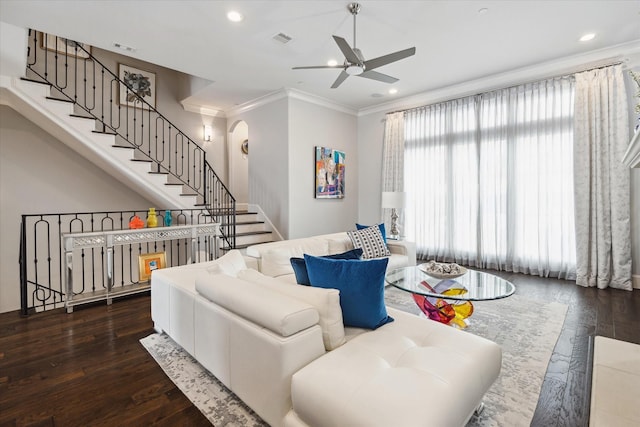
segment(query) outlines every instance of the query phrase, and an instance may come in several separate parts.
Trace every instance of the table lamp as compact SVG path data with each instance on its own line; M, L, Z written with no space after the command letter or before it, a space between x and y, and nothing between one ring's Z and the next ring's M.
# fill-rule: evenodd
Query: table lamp
M382 192L382 208L391 208L391 220L390 237L395 239L399 238L400 234L399 230L398 221L399 216L396 210L404 208L406 197L406 192L395 192Z

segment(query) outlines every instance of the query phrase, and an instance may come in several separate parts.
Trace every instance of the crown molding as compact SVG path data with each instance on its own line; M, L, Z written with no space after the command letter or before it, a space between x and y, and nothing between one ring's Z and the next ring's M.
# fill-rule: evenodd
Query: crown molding
M246 102L228 110L227 111L227 118L239 115L260 107L274 102L284 98L288 96L285 90L281 89L250 101Z
M331 109L348 114L357 115L358 111L354 109L335 102L322 97L304 92L297 89L289 88L285 90L290 98L301 100L307 102Z
M279 100L285 98L296 99L344 113L350 114L354 116L358 114L357 110L345 106L327 99L295 89L289 88L284 88L240 105L227 111L227 117L231 117L239 115Z
M629 42L591 51L555 60L516 69L445 87L432 90L359 110L358 117L379 113L386 113L398 110L404 110L466 96L507 87L528 82L566 74L570 74L605 65L615 62L621 62L628 68L640 66L640 39Z
M213 117L218 117L225 118L227 114L222 110L215 107L206 105L202 105L181 101L180 103L185 111Z

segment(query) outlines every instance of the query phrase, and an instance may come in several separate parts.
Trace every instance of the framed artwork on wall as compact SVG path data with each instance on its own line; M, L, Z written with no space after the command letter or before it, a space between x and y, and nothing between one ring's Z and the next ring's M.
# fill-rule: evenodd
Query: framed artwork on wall
M120 85L119 102L121 105L125 105L142 108L144 104L140 99L141 98L155 109L156 103L156 80L155 73L139 69L129 66L123 64L119 64L119 79L125 83Z
M139 281L144 282L149 281L151 276L152 271L166 267L166 257L165 252L160 252L156 253L142 254L138 256L139 262Z
M87 44L82 43L61 37L44 33L41 33L41 47L44 49L64 54L70 56L81 58L89 58L89 54L91 51L91 46Z
M330 199L337 198L344 198L345 192L345 153L331 148L315 146L315 198L326 198Z

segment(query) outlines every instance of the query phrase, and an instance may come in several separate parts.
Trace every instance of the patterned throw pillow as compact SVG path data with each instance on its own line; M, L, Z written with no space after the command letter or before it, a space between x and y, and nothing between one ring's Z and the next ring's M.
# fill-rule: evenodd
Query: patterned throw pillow
M353 244L354 248L361 248L363 251L363 259L367 259L391 256L390 252L382 237L379 227L376 225L364 229L353 231L346 231Z

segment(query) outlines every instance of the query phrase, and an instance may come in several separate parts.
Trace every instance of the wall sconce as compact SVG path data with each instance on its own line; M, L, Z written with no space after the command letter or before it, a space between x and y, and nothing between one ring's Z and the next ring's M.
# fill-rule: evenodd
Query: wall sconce
M212 126L208 125L204 125L203 128L203 140L206 142L208 142L212 141L212 137L213 131Z

